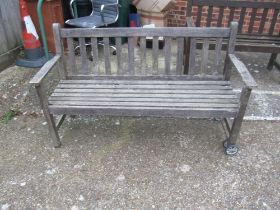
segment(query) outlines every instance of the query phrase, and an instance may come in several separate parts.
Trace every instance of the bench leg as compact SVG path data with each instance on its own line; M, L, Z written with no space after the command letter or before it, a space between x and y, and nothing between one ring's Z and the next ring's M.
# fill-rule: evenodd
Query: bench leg
M236 142L240 132L241 127L245 113L248 102L250 97L251 91L251 89L246 87L245 86L242 90L240 98L240 107L236 117L235 117L233 122L229 133L229 137L226 141L224 145L225 147L225 151L227 155L233 155L237 154L238 150L238 147L236 146Z
M272 70L274 65L274 63L276 59L278 54L276 53L272 53L270 59L269 60L269 64L268 62L267 68L268 70Z
M36 90L39 97L40 101L43 111L45 117L49 127L49 131L53 142L54 147L56 147L57 148L61 146L61 144L59 136L57 127L55 123L54 117L53 116L49 111L48 106L48 102L46 98L44 97L44 93L41 86L36 86Z

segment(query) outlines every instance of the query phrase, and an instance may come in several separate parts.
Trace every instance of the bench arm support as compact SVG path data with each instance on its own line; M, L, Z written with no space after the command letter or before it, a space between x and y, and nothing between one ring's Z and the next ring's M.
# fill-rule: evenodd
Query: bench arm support
M257 86L257 84L255 80L250 73L245 65L233 54L228 54L229 58L232 64L236 67L237 71L242 78L242 79L246 86L252 89L252 88Z
M186 24L187 27L195 27L195 23L194 25L192 17L187 17Z
M44 79L53 68L55 65L56 64L57 64L61 57L61 55L57 55L55 56L43 65L41 68L35 75L31 80L29 83L31 84L35 84L35 86L39 86L42 82Z

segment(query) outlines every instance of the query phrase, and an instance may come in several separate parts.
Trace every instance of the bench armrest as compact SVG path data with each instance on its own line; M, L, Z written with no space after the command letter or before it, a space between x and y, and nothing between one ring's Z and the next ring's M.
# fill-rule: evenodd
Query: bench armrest
M194 25L192 17L187 17L187 21L186 19L187 23L187 27L195 27L195 23Z
M250 73L245 65L233 54L228 54L229 58L232 63L236 68L238 72L242 78L243 81L247 87L252 88L257 86L257 84L255 80Z
M32 84L36 84L34 85L38 86L40 85L42 81L58 62L61 57L60 55L57 55L55 56L43 65L41 68L35 75L31 80L29 83Z

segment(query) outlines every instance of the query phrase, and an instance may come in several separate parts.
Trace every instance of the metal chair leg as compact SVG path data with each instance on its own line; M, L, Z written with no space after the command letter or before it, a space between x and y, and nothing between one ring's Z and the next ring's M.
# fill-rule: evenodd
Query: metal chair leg
M276 53L272 53L270 59L269 60L269 64L268 62L267 68L268 70L272 70L274 65L274 63L276 59L278 54Z

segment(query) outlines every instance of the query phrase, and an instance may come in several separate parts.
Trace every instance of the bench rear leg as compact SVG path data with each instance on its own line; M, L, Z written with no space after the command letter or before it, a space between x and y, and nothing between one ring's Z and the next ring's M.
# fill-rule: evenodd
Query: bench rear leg
M272 53L270 59L269 60L269 64L268 62L267 68L268 70L272 70L274 65L274 63L276 59L278 54L276 53Z
M45 117L48 124L49 130L53 143L54 147L58 148L59 147L61 146L60 137L59 139L58 129L55 122L53 115L49 112L48 106L48 102L46 98L44 96L44 92L43 94L42 87L40 86L36 86L36 90L39 97L40 101L43 111Z
M236 145L237 138L239 137L240 131L245 113L248 102L250 97L251 91L251 89L247 87L243 87L242 90L240 98L240 107L236 117L235 117L233 122L229 133L229 137L225 142L224 147L225 145L225 153L228 155L236 155L238 151L238 147Z

